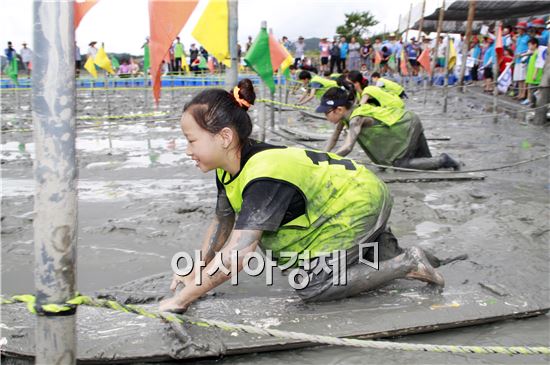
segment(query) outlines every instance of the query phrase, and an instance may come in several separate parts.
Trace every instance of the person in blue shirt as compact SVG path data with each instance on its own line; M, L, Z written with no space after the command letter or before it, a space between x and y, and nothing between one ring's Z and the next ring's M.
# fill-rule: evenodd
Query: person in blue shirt
M11 62L13 58L16 54L16 52L12 45L12 42L10 41L7 42L7 47L4 51L4 53L6 57L8 62Z
M340 67L342 73L346 70L346 61L348 53L349 46L344 36L343 35L340 39L339 48L340 46Z
M483 59L482 63L483 67L484 83L484 92L493 93L493 78L499 75L493 75L493 66L495 58L495 48L493 40L491 37L486 37L484 41L484 45L486 48Z
M526 98L527 90L525 85L527 62L527 57L524 57L528 50L528 42L530 38L526 32L527 26L527 22L518 22L516 26L517 36L516 40L515 57L515 62L513 76L513 81L518 83L518 95L514 98L522 100Z

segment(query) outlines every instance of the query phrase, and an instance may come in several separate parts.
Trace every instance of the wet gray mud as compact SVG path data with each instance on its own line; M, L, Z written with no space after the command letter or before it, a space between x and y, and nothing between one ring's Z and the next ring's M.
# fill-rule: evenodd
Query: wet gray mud
M440 268L448 284L441 294L428 291L420 282L398 281L373 293L332 303L304 305L290 289L285 276L275 273L275 286L266 287L263 278L244 278L236 288L226 284L192 306L188 314L272 328L334 335L384 330L388 322L395 327L446 320L474 314L520 311L528 307L550 303L549 265L550 215L550 163L547 159L503 170L484 172L485 180L390 184L395 203L389 224L403 247L417 245L445 258L467 253L470 259L453 263ZM202 174L185 154L186 142L172 117L179 117L183 106L196 90L165 91L160 109L166 115L114 121L80 120L77 141L79 176L78 290L84 293L102 295L155 308L155 301L168 294L169 277L159 273L169 271L173 253L198 249L215 204L214 174ZM441 114L441 92L430 91L425 106L423 92L411 93L406 105L421 116L427 137L451 137L429 142L433 155L446 152L462 161L465 169L487 168L512 163L548 153L549 127L528 125L513 117L513 111L502 109L496 125L491 118L476 117L490 112L485 101L472 94L450 93L448 114ZM2 138L1 159L2 181L2 294L33 293L33 199L32 160L34 156L33 134L20 129L30 128L28 94L19 94L19 110L13 93L2 93ZM226 357L224 361L235 364L300 362L306 364L335 363L443 363L549 363L545 356L513 357L498 355L458 355L337 348L317 348ZM549 315L401 337L396 341L464 345L550 345ZM232 335L221 341L219 333L188 328L186 333L200 344L211 343L207 350L192 348L167 325L152 322L146 327L152 336L147 342L142 337L134 348L99 335L96 349L117 352L121 358L150 353L152 361L165 359L154 355L162 352L176 358L202 350L218 356L233 343L260 343L264 340ZM144 104L142 91L118 91L106 106L104 94L79 91L78 115L120 115L151 112ZM276 112L277 124L318 137L331 133L330 123L311 119L298 112ZM115 315L80 308L79 313L105 331L115 320ZM277 135L267 131L269 143L295 145L296 136L279 129ZM366 163L366 156L357 145L350 157ZM404 174L373 169L376 174L387 179ZM128 338L138 337L139 324L134 322L135 328L124 330ZM325 142L312 138L301 142L320 149ZM2 308L5 319L20 307ZM153 275L153 280L126 283ZM121 323L131 323L136 319L129 317ZM261 129L256 125L253 133L258 136ZM259 111L253 110L252 115L255 120Z

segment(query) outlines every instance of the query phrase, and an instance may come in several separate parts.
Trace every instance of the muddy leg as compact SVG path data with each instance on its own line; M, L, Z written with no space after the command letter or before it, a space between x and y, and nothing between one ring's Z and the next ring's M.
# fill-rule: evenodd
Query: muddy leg
M396 279L405 278L415 279L434 284L440 286L444 286L444 279L430 264L422 250L416 247L409 248L404 253L389 260L380 262L378 271L366 265L359 263L352 266L347 269L347 281L346 285L336 286L332 286L315 297L305 298L301 298L306 301L326 301L340 299L356 295L360 293L373 290Z

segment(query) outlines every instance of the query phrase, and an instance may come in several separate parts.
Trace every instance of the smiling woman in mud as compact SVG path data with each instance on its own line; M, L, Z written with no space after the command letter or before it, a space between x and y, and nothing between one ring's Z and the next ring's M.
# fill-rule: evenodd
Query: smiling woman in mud
M202 281L198 286L194 282L197 269L185 277L174 275L171 286L174 292L180 283L186 285L175 296L160 302L160 311L184 312L190 304L231 277L218 269L212 276L206 274L216 264L213 259L218 251L226 268L232 267L231 252L238 250L237 269L242 270L244 256L260 247L264 250L270 250L280 265L288 260L281 252L300 254L308 250L312 260L328 258L327 254L337 250L345 250L347 265L347 285L333 286L333 273L308 271L309 285L296 292L304 301L319 301L343 298L376 288L396 278L412 278L443 286L444 280L433 268L422 250L417 248L401 249L386 224L392 207L392 200L386 185L365 167L333 154L267 144L251 140L252 123L247 111L256 99L251 80L243 79L231 93L220 89L212 89L201 92L185 106L181 122L182 131L188 141L186 152L204 173L215 169L218 194L216 211L201 248L206 267L201 270ZM379 270L358 263L360 243L379 242Z
M349 131L343 144L335 153L341 156L345 156L351 152L357 141L365 152L374 163L382 165L425 170L433 170L444 168L460 169L460 164L445 153L436 158L432 156L423 132L423 127L420 120L416 114L402 108L387 106L382 106L371 103L376 98L368 98L366 103L355 108L354 103L356 96L355 87L348 82L340 81L342 86L328 89L321 99L320 105L315 111L319 113L324 113L329 121L336 125L335 129L326 146L325 151L330 152L335 146L344 127L348 127Z

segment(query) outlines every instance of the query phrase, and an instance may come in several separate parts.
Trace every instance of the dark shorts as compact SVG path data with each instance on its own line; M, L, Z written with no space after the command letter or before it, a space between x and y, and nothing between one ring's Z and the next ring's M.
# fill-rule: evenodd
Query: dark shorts
M329 58L327 57L321 57L321 64L324 65L328 64L329 60Z
M484 67L483 71L483 75L485 79L491 79L493 78L493 74L492 67Z
M415 59L409 59L409 61L412 67L415 67L419 65L418 61Z
M75 62L75 67L76 69L80 69L81 67L81 61L77 60Z

